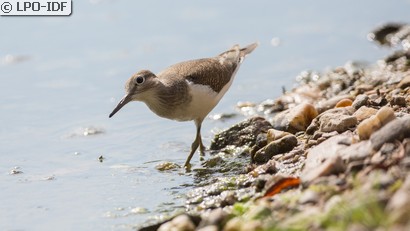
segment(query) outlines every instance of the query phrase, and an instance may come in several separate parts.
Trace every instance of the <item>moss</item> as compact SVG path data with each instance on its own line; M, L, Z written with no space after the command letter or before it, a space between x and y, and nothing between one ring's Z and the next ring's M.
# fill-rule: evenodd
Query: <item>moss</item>
M394 193L395 192L399 189L400 189L403 184L403 182L400 178L399 180L396 180L393 184L389 186L388 190L390 193Z
M249 203L236 203L233 205L232 214L232 215L237 216L241 216L246 213L249 209Z
M388 227L388 215L384 213L383 207L376 197L371 195L360 195L357 199L353 200L349 200L345 199L336 205L325 215L321 221L321 227L326 229L339 230L346 230L350 225L355 224L360 224L365 227L372 230L378 227Z

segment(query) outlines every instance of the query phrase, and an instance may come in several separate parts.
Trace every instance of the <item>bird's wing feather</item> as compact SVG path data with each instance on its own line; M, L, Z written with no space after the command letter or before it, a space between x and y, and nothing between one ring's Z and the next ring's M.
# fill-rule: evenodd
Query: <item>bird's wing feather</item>
M203 59L200 59L183 62L171 66L162 72L157 76L167 82L167 79L173 79L177 78L182 80L180 81L188 81L192 83L197 84L203 85L211 87L213 91L218 92L229 82L238 64L232 62L226 63L221 63L218 58L207 58Z
M163 81L172 84L179 84L183 81L188 81L192 83L208 86L212 88L212 90L219 93L222 89L230 80L245 56L253 51L258 45L258 43L254 43L242 48L237 45L215 57L194 60L182 62L171 66L160 73L158 75ZM179 79L182 81L175 81L175 79ZM172 79L174 81L166 81Z

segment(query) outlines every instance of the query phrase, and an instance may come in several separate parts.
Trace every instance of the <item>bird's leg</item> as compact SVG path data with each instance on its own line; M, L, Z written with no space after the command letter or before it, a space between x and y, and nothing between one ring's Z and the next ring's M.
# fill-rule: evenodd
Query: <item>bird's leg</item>
M184 165L187 168L191 167L190 166L190 161L192 158L199 145L198 136L197 134L195 141L194 139L194 141L191 146L191 151Z
M190 161L192 158L195 152L198 148L198 147L200 148L201 156L202 156L205 150L205 148L202 142L200 131L201 129L201 125L202 121L195 121L196 127L196 137L194 141L191 146L191 150L189 155L184 165L187 168L191 167L190 166Z
M202 142L201 131L201 125L203 120L196 120L195 123L197 128L196 139L200 140L199 141L200 156L204 156L206 148L205 147Z
M202 142L202 139L200 133L199 135L199 141L200 155L203 156L204 156L206 148L205 147Z

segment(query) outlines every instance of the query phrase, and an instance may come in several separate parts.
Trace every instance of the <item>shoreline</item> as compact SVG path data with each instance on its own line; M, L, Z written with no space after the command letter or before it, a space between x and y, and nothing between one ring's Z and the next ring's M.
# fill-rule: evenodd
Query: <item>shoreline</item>
M260 104L238 104L239 111L262 115L247 119L216 135L210 145L211 155L203 164L203 170L196 172L200 185L188 194L185 213L160 223L140 229L144 231L151 230L200 230L204 231L223 230L324 230L328 229L347 230L372 230L378 228L400 230L410 229L410 110L410 35L400 38L410 27L405 24L386 24L370 34L374 41L382 45L396 46L400 40L403 48L372 65L366 66L351 62L323 73L305 72L297 78L300 85L274 100L268 100Z

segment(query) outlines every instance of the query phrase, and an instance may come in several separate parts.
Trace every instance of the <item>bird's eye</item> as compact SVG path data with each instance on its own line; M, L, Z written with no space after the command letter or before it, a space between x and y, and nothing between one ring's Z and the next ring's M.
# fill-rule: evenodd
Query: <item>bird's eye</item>
M143 76L139 76L135 79L135 83L139 85L145 82L145 78Z

